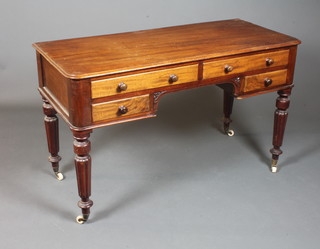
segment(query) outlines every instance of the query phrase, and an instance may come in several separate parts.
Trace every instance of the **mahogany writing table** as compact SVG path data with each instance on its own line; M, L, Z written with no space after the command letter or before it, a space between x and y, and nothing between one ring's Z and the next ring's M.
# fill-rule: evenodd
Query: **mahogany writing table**
M83 223L88 219L93 202L89 198L91 194L91 164L89 135L96 128L156 116L158 102L163 95L172 92L209 85L219 85L224 91L224 130L230 137L235 133L230 128L232 107L234 98L241 98L278 91L274 121L274 127L271 170L276 173L279 156L282 152L281 147L288 113L289 97L293 84L293 78L297 48L300 41L294 38L253 24L239 19L203 23L117 34L37 43L33 44L37 54L39 82L39 91L43 98L43 109L45 116L45 125L50 155L49 160L58 179L62 180L63 176L59 171L59 145L57 112L68 124L73 134L74 140L75 164L80 201L78 205L82 210L82 215L77 217L77 223Z

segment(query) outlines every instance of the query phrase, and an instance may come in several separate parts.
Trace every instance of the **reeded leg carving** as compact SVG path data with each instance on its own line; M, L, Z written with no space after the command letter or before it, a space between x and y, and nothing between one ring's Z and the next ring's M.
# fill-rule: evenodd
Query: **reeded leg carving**
M44 121L45 125L46 133L47 137L48 149L50 153L48 160L51 162L53 170L58 180L63 180L64 177L62 173L59 172L59 162L62 158L58 155L59 151L59 134L58 119L56 115L56 111L54 109L46 99L43 99L43 111L45 115Z
M290 102L289 95L290 97L291 92L291 88L287 89L278 91L279 96L276 101L276 106L277 108L275 112L274 119L273 143L273 147L270 151L272 155L271 172L276 173L278 169L277 167L277 163L280 155L282 154L282 150L280 148L282 145L284 134L287 119L288 115L287 109L288 109Z
M224 90L224 105L223 109L224 113L224 131L228 136L232 136L234 135L234 131L233 130L229 128L232 121L230 118L232 111L234 99L233 95L230 92L226 90Z
M87 131L73 131L74 141L75 163L79 195L81 199L78 204L82 211L82 215L78 216L76 219L79 224L82 224L88 220L90 212L90 209L93 203L89 198L91 194L91 158L89 154L91 148L91 144L89 140L90 134L93 131L91 130Z

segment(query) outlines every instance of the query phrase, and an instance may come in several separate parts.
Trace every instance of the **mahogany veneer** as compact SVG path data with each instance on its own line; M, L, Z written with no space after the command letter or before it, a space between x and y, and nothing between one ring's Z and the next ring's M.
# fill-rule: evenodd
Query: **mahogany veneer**
M84 214L76 219L81 224L88 219L93 202L89 198L91 194L91 164L89 135L94 128L156 116L158 103L162 95L172 92L209 85L217 85L224 89L224 130L230 136L235 133L228 128L231 122L230 117L234 98L241 98L278 91L279 97L276 103L272 155L272 171L276 173L278 157L282 153L281 149L289 104L289 97L292 88L297 46L301 42L295 38L253 24L239 19L234 19L133 32L36 43L32 45L36 49L39 75L39 90L44 100L45 123L50 154L49 159L58 178L62 178L59 169L59 146L57 113L68 123L73 133L74 139L75 162L80 200L78 204Z

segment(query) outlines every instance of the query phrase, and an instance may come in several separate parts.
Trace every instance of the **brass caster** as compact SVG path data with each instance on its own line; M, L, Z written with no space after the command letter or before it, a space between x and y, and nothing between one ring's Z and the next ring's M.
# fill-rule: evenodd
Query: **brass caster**
M277 164L278 160L276 160L272 159L271 170L272 173L276 173L278 170Z
M226 130L225 133L230 137L234 136L235 133L234 130L230 129L228 130Z
M56 178L60 181L62 181L64 178L63 174L60 172L55 172Z
M88 220L84 218L83 215L80 215L76 217L76 220L78 224L83 224Z

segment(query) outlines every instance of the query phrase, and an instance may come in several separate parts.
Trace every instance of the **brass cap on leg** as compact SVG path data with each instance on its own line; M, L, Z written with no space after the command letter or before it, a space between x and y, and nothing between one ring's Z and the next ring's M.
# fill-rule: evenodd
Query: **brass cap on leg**
M278 161L279 160L272 159L271 167L271 171L272 173L276 173L278 169L277 165Z

